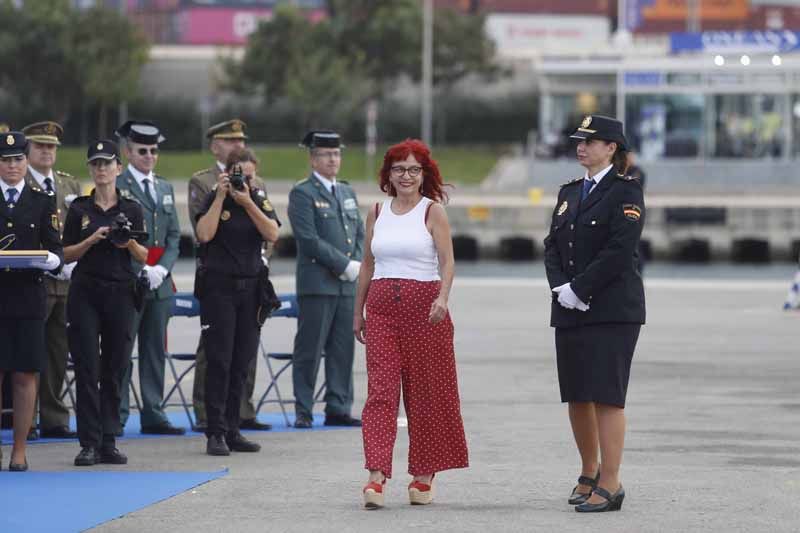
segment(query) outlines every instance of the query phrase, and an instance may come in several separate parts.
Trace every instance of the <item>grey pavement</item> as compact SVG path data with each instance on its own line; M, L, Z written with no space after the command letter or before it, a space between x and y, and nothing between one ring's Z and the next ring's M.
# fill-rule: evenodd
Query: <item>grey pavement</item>
M97 527L96 532L205 532L452 531L779 532L798 531L800 512L800 360L797 349L800 313L780 311L794 265L776 265L765 269L713 267L687 270L654 265L647 278L648 323L643 329L634 361L628 399L628 433L622 475L627 494L622 512L580 516L565 502L580 470L564 405L559 403L552 330L548 327L549 297L540 262L509 267L501 278L471 265L460 266L450 305L456 328L456 344L463 412L470 449L471 468L437 475L435 503L428 507L409 507L405 490L407 441L404 427L399 429L395 457L395 477L387 486L387 508L380 511L362 511L360 491L365 479L360 431L350 430L302 433L250 434L264 446L260 454L236 454L224 459L205 456L203 438L122 441L120 446L130 457L127 471L214 471L228 466L228 476ZM71 470L76 444L33 445L28 456L35 470ZM290 348L294 327L291 321L274 319L268 325L263 338L274 349ZM197 325L184 319L171 323L171 349L193 350ZM358 348L355 372L356 412L363 406L367 386L363 350ZM275 269L278 292L293 290L291 267L279 262ZM181 289L190 281L189 267L183 262L177 277ZM285 394L292 388L287 375L282 384ZM257 389L263 389L263 364Z

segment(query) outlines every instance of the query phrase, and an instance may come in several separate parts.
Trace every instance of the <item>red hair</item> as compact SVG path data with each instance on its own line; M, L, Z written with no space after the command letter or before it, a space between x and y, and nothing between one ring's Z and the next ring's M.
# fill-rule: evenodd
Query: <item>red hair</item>
M426 197L438 202L446 203L448 198L443 188L450 185L443 182L437 163L431 156L430 150L426 144L417 139L406 139L406 140L389 148L385 154L383 164L379 173L379 179L380 189L391 196L396 196L396 191L389 180L392 165L397 162L406 160L411 154L421 164L423 177L421 194Z

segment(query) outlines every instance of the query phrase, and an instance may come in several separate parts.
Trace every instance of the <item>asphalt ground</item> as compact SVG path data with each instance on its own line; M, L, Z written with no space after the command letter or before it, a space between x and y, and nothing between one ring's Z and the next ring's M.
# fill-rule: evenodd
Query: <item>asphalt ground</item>
M119 447L131 457L128 466L113 468L132 471L214 471L228 467L229 475L96 528L100 532L184 531L189 532L469 531L784 532L800 530L800 412L799 313L780 311L794 268L789 263L764 269L713 267L696 269L654 265L646 279L648 323L642 330L633 364L626 411L629 425L621 478L628 494L621 512L580 516L565 502L580 469L564 405L559 403L552 331L549 327L549 296L540 263L493 268L461 267L449 302L456 328L456 348L464 418L470 450L471 468L441 473L436 479L434 505L414 508L407 504L406 450L409 442L401 426L395 451L395 477L387 486L387 507L380 511L363 511L360 492L366 478L359 430L299 433L250 434L263 445L262 453L216 458L205 455L203 437L124 440ZM28 456L34 470L71 471L76 444L32 445ZM199 329L196 322L181 318L170 323L170 349L193 351ZM265 327L264 338L271 350L291 349L293 321L275 319ZM355 354L356 415L365 400L366 380L363 348ZM278 292L293 292L291 266L277 262L274 269ZM176 276L180 290L190 289L190 263L182 262ZM258 391L265 387L265 367L260 360ZM290 394L291 384L288 374L281 382L283 394Z

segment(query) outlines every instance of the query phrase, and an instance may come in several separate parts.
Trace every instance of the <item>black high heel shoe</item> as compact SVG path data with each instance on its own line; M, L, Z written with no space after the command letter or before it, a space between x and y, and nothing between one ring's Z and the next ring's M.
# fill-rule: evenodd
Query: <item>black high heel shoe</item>
M18 464L20 463L10 463L8 468L9 472L24 472L28 470L29 468L28 461L27 463L27 458L25 458L24 463Z
M585 502L575 507L575 512L586 513L616 511L621 509L625 494L623 487L621 484L616 493L612 495L606 490L601 487L596 487L593 491L593 493L600 496L607 501L597 504L592 504Z
M568 505L578 505L583 503L590 498L592 492L596 487L600 474L598 470L598 474L593 479L586 476L580 476L578 479L578 484L574 488L571 495L568 500ZM591 490L587 493L578 492L579 485L586 485L591 487Z

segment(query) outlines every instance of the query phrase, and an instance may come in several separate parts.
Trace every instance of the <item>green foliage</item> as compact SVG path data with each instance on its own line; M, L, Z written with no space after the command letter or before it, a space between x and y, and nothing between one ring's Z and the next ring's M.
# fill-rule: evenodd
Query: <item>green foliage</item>
M0 18L6 27L12 26L20 31L0 31L0 81L7 105L36 110L43 116L65 123L71 114L81 108L100 107L99 119L102 124L107 108L135 97L141 69L148 59L148 45L133 24L118 12L101 8L85 10L73 9L70 0L40 0L25 2L22 9L7 0L0 3Z

